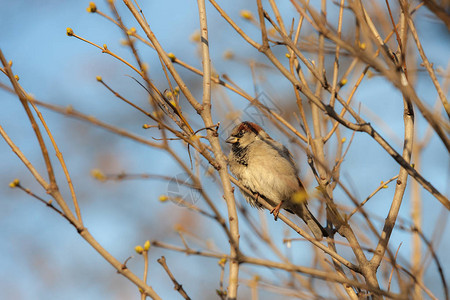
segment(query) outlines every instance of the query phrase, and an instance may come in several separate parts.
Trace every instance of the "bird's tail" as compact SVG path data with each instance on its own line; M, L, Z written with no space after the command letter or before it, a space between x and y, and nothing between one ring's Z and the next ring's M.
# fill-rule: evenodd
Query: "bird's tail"
M303 220L311 231L316 239L321 241L324 236L328 236L328 234L319 222L313 215L309 210L305 202L302 204L297 204L290 208L293 212Z

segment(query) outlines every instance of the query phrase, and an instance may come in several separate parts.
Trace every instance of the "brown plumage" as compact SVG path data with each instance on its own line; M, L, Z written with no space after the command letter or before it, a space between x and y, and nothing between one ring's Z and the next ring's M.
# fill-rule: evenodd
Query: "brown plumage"
M249 122L243 122L234 128L226 142L232 144L232 148L228 158L229 162L230 170L243 185L255 194L264 199L275 208L271 210L276 220L279 210L282 208L299 216L307 225L317 240L321 240L326 233L324 229L311 213L307 207L306 198L306 192L304 187L297 175L298 171L291 154L284 145L272 139L259 125ZM257 202L249 195L241 191L248 202L255 207L261 208L261 205Z

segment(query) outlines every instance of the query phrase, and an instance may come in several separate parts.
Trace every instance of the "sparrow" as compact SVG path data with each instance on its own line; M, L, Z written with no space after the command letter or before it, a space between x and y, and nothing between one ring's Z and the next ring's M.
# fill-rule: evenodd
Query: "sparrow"
M270 204L274 208L269 212L277 219L280 209L284 209L299 216L307 225L317 240L321 240L327 233L321 225L308 209L306 201L307 197L306 191L302 183L298 177L298 170L291 154L285 146L274 140L257 124L250 122L242 122L233 129L226 142L232 145L228 160L230 170L241 184L253 193L256 198L261 197ZM245 191L241 190L241 192L249 204L254 207L262 208L261 204Z

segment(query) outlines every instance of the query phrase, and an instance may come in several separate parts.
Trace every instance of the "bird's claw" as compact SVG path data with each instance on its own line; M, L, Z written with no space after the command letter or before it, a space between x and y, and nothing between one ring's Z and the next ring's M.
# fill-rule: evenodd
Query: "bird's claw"
M276 221L277 221L279 213L280 210L283 202L281 201L279 204L270 211L270 214L273 214L275 222Z

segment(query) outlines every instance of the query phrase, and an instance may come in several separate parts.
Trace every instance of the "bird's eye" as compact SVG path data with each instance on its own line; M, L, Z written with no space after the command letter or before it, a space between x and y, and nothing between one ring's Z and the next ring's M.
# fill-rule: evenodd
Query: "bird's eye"
M245 132L241 131L235 135L237 138L241 138L244 134L244 133Z

